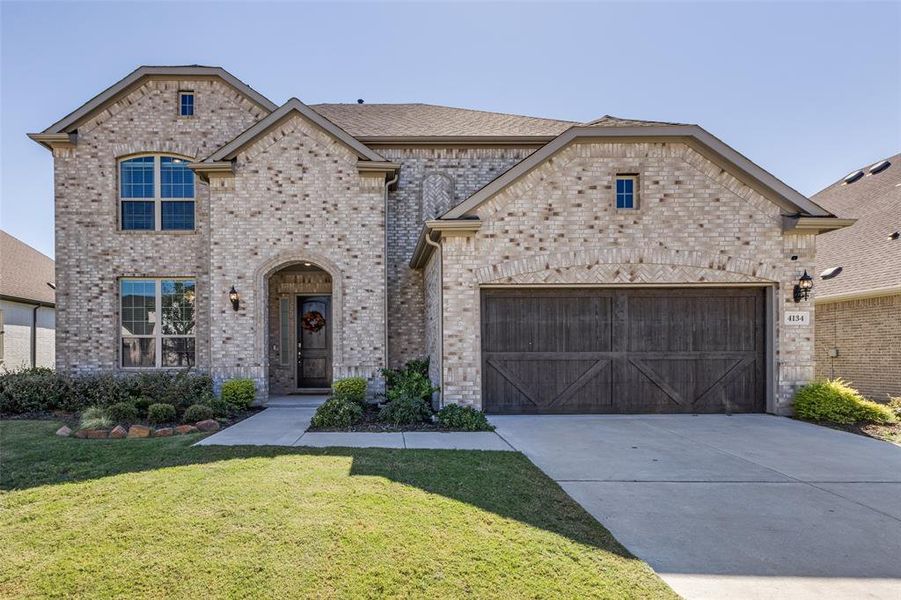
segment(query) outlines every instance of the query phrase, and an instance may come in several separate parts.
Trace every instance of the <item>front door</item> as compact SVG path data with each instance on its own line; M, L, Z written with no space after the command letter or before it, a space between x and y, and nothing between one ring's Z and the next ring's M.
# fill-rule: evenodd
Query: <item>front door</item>
M312 296L310 297L298 297L297 334L298 345L297 349L298 371L297 379L299 388L326 388L331 386L331 325L330 296Z

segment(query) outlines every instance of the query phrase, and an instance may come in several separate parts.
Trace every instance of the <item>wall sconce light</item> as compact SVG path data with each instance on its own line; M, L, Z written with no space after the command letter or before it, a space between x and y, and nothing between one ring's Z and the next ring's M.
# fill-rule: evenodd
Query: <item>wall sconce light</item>
M808 300L810 292L813 286L813 281L811 276L805 270L798 283L794 286L793 297L795 303L798 303L802 300Z
M239 295L234 286L231 286L228 296L231 303L234 311L239 311L240 300Z

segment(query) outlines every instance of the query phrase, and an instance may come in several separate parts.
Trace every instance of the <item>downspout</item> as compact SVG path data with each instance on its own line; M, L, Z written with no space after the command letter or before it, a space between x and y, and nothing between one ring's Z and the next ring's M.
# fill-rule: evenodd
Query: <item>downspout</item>
M427 232L424 238L427 244L437 249L438 272L439 288L439 315L438 326L439 348L439 408L443 408L444 404L444 372L443 368L444 350L444 329L443 324L444 320L443 299L443 254L441 244L432 240L430 232Z
M31 346L30 351L31 365L32 369L36 367L36 353L37 331L37 314L41 305L34 305L33 309L31 329Z
M389 267L389 234L388 230L389 226L389 188L398 182L399 178L399 171L396 171L392 179L386 181L384 189L384 212L385 216L383 260L384 260L384 348L384 367L389 369L389 314L388 293L389 275L388 271Z

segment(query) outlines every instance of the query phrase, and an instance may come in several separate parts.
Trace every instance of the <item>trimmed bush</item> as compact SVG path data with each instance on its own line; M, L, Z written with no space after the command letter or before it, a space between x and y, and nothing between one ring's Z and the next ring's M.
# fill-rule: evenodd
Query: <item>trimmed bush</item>
M455 404L448 404L437 413L438 423L444 428L468 431L492 431L496 428L489 423L484 413L469 406L462 406Z
M396 397L380 410L378 416L378 420L390 424L397 426L410 425L431 420L432 412L429 403L420 396L411 394L404 394Z
M220 398L225 401L228 406L237 409L246 409L250 407L255 398L256 394L255 384L253 379L234 379L223 382Z
M410 361L401 369L383 369L382 373L386 383L386 395L389 402L402 397L414 397L422 399L430 405L432 394L439 389L433 386L428 376L428 369L429 361L426 359Z
M106 414L113 423L120 424L130 424L139 421L139 413L134 404L127 402L121 402L109 406L106 410Z
M332 427L337 428L348 427L358 422L362 417L363 412L360 404L339 396L333 396L317 408L316 412L311 421L311 426L325 428Z
M50 369L40 368L24 368L0 374L0 413L7 414L16 414L47 411L62 408L62 400L68 393L68 388L66 380L58 376Z
M806 385L799 389L794 398L794 407L796 415L801 419L842 424L852 424L861 422L882 424L895 422L897 418L889 407L865 399L843 379L817 381Z
M156 425L175 422L177 413L175 408L172 404L156 403L149 406L148 411L148 421L152 424L156 424Z
M332 384L333 396L340 397L364 406L366 400L367 380L362 377L346 377L348 378L338 379Z
M190 406L186 409L182 419L182 423L193 423L214 418L215 414L212 408L208 406L200 404L195 404Z

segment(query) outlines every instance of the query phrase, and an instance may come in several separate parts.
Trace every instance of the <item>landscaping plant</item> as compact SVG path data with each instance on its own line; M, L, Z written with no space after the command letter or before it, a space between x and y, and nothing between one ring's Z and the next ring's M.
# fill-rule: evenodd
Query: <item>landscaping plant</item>
M247 378L229 380L223 383L220 396L223 401L231 408L242 410L250 407L256 396L256 390L254 380Z
M484 413L469 406L463 406L456 404L449 404L438 411L437 416L438 423L444 428L468 431L494 431L495 427L489 423Z
M367 380L362 377L347 377L335 381L332 385L332 392L334 397L341 397L364 406L366 400Z
M24 368L4 373L0 377L0 414L17 414L48 411L61 407L61 399L65 397L67 391L65 383L50 369L38 367L39 368Z
M201 421L212 419L215 415L213 409L208 406L200 404L195 404L190 406L186 409L182 419L182 423L195 423Z
M149 406L148 411L148 421L152 424L156 425L175 422L177 413L175 407L170 404L157 403Z
M417 397L429 403L434 392L439 389L432 385L428 375L429 361L425 359L409 361L402 369L383 369L382 373L386 383L386 395L389 402L401 397Z
M430 404L419 395L407 392L395 397L379 411L378 420L382 422L397 426L411 425L431 420L432 413Z
M340 396L332 396L318 407L311 421L311 426L319 428L339 428L348 427L360 421L363 414L363 410L359 403L353 401Z
M858 423L868 423L885 424L897 422L897 417L889 406L864 399L849 383L841 379L833 379L813 382L804 386L797 391L794 398L794 407L796 415L801 419L847 425Z
M139 421L139 412L133 403L125 402L120 402L110 406L105 410L106 414L113 423L120 424L131 424Z
M102 408L98 407L90 407L82 412L80 422L80 429L104 429L112 427L113 423Z

